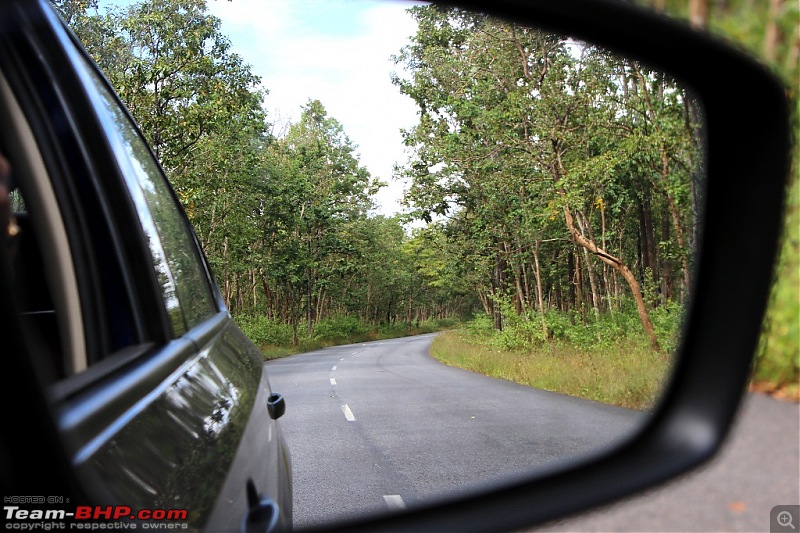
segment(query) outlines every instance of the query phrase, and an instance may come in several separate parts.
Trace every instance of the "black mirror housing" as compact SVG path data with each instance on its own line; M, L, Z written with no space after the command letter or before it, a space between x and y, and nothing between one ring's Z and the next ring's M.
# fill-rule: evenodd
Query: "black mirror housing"
M706 144L706 192L692 297L671 380L648 423L626 443L603 454L584 458L565 467L534 472L469 496L394 515L338 525L345 531L485 531L512 530L539 524L621 498L674 477L707 461L716 453L727 434L746 389L772 280L782 220L791 153L790 111L787 88L761 64L730 46L675 21L624 2L599 0L545 1L502 0L489 2L463 1L452 4L597 44L665 72L691 89L704 108Z

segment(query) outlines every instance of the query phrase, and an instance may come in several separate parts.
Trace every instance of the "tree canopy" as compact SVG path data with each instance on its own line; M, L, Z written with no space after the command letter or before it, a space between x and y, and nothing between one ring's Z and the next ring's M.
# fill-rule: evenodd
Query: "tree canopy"
M395 58L411 75L393 81L419 105L420 122L404 135L413 157L401 171L412 183L407 200L421 218L448 215L447 233L465 255L460 263L483 271L463 278L472 279L487 312L494 315L496 328L502 328L504 303L512 303L517 315L552 306L565 311L613 312L626 299L631 299L654 348L659 346L648 309L684 299L690 287L691 259L699 191L697 172L701 157L698 131L700 111L689 93L663 74L585 43L450 7L424 6L411 8L420 30Z
M680 305L689 290L698 205L703 195L697 178L702 160L698 130L701 111L689 93L662 73L581 42L453 8L430 6L411 7L419 30L393 59L406 72L390 80L417 104L419 121L403 135L410 159L396 167L396 177L410 179L406 218L375 215L372 197L388 177L372 176L360 162L357 147L320 100L308 100L298 121L276 136L262 107L266 89L220 31L220 21L207 12L205 0L145 0L100 14L92 0L59 0L56 5L104 72L151 143L191 220L232 313L278 320L310 334L324 317L351 316L368 323L421 320L486 313L498 329L521 320L538 324L542 340L551 336L546 313L556 311L587 320L633 308L654 349L660 344L649 315L654 308ZM409 233L402 223L410 218L429 223Z

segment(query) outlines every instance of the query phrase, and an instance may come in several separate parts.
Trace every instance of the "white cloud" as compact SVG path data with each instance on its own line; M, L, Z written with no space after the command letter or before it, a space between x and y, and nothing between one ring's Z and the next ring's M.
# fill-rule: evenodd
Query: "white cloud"
M362 162L372 174L391 184L377 196L383 212L389 214L398 211L403 185L392 181L392 165L405 159L400 129L411 127L416 119L416 110L410 99L400 94L398 88L390 83L390 74L397 68L390 60L416 31L415 23L405 12L410 2L325 1L271 0L216 0L209 2L209 10L222 20L222 32L231 38L234 48L262 79L263 85L269 92L264 104L272 120L298 120L301 106L311 99L320 99L330 115L342 123L347 134L359 147ZM339 13L332 10L333 5L343 9Z

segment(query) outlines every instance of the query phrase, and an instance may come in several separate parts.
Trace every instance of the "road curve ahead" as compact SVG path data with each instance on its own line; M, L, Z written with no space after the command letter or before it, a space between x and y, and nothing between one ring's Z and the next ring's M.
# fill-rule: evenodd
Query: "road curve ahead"
M353 518L363 513L401 508L510 474L595 450L629 434L642 418L640 413L527 387L446 366L427 355L434 334L336 347L266 362L272 389L284 395L288 409L281 422L293 457L295 528L317 526L333 520Z

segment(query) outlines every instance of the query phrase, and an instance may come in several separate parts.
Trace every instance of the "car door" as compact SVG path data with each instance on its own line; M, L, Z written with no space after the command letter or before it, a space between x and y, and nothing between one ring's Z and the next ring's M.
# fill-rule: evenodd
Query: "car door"
M0 129L0 147L14 170L15 223L20 229L11 249L14 281L30 352L45 369L58 429L82 484L92 502L109 506L81 509L75 519L98 521L121 518L195 529L232 530L248 524L268 529L291 527L291 464L276 420L283 412L283 399L270 391L260 352L238 329L225 308L191 226L152 152L108 83L45 1L8 3L4 6L0 39L0 102L3 118Z

